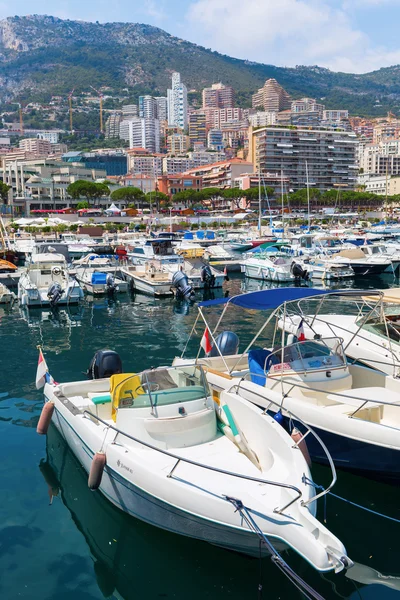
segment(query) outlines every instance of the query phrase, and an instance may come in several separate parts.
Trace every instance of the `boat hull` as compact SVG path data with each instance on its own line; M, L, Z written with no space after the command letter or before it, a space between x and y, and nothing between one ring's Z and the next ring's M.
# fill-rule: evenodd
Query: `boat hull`
M291 282L295 282L295 277L290 273L281 272L267 266L263 266L247 264L243 264L241 269L245 276L252 279L256 279L264 281Z
M137 486L119 473L108 464L105 468L99 489L104 496L113 504L126 513L147 523L168 531L207 542L234 551L257 557L260 552L260 543L257 535L245 529L231 527L225 524L203 518L173 506L150 494ZM93 456L96 450L90 447L73 428L56 407L53 416L53 422L87 473L89 473ZM288 547L281 541L274 540L274 544L277 549L283 550ZM268 555L267 551L263 548L263 556ZM120 462L122 472L124 466Z

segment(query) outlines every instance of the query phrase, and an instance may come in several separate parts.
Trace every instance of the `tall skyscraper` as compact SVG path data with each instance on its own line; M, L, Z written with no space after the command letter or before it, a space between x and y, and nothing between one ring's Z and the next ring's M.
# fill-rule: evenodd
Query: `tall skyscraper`
M177 71L172 74L172 89L168 89L167 93L168 109L168 125L174 127L178 127L183 130L187 129L188 122L187 107L187 88L181 81L180 75Z
M234 91L232 87L223 85L222 83L215 83L217 84L212 84L211 88L207 88L203 89L202 95L203 101L203 108L234 108Z
M163 97L155 97L156 103L157 101L158 113L158 118L160 122L165 121L167 121L168 117L168 106L167 97L161 96Z
M138 101L139 109L138 115L140 118L153 119L158 119L158 105L156 99L149 95L144 96L139 96L139 103Z
M160 128L158 119L144 118L133 118L129 123L129 144L130 148L144 148L152 152L158 153L160 150Z

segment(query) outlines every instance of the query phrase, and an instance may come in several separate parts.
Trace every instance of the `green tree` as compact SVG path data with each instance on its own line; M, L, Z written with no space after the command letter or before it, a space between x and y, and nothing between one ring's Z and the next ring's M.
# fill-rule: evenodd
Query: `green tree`
M111 195L110 194L109 186L105 183L96 183L91 181L79 180L67 186L67 192L70 197L77 200L83 197L86 198L88 203L97 199Z
M146 201L149 203L151 207L154 205L156 206L156 210L159 211L161 205L167 205L171 201L170 200L169 196L157 190L156 190L152 192L148 192L145 196Z
M1 201L5 204L7 204L8 198L8 193L11 188L12 187L8 185L3 182L0 182L0 197Z
M76 207L77 207L78 210L82 209L86 209L89 208L89 203L86 201L80 201L82 202L78 202Z
M143 192L140 188L132 186L127 186L114 190L111 194L111 201L125 201L128 205L131 204L137 208L139 202L144 200L145 196Z

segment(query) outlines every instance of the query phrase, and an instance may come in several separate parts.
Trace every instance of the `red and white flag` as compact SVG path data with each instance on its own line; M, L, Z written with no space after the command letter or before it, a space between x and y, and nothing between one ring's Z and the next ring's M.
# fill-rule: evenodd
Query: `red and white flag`
M303 318L300 322L300 323L297 330L296 335L298 342L301 342L306 340L305 333L304 334Z
M36 377L36 388L38 389L43 388L46 382L46 375L48 371L47 365L42 352L41 347L39 350L39 356Z
M212 346L211 336L208 327L206 327L200 343L200 345L203 349L205 353L205 354L209 354L211 352Z

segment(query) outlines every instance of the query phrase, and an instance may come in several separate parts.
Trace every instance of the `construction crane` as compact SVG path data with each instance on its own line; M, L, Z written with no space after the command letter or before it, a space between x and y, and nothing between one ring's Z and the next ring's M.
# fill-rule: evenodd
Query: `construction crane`
M101 92L92 86L89 86L99 95L100 101L100 132L103 133L103 96L102 92Z
M69 112L70 128L71 134L73 131L73 117L72 100L75 89L74 89L69 93L68 97L69 105Z

